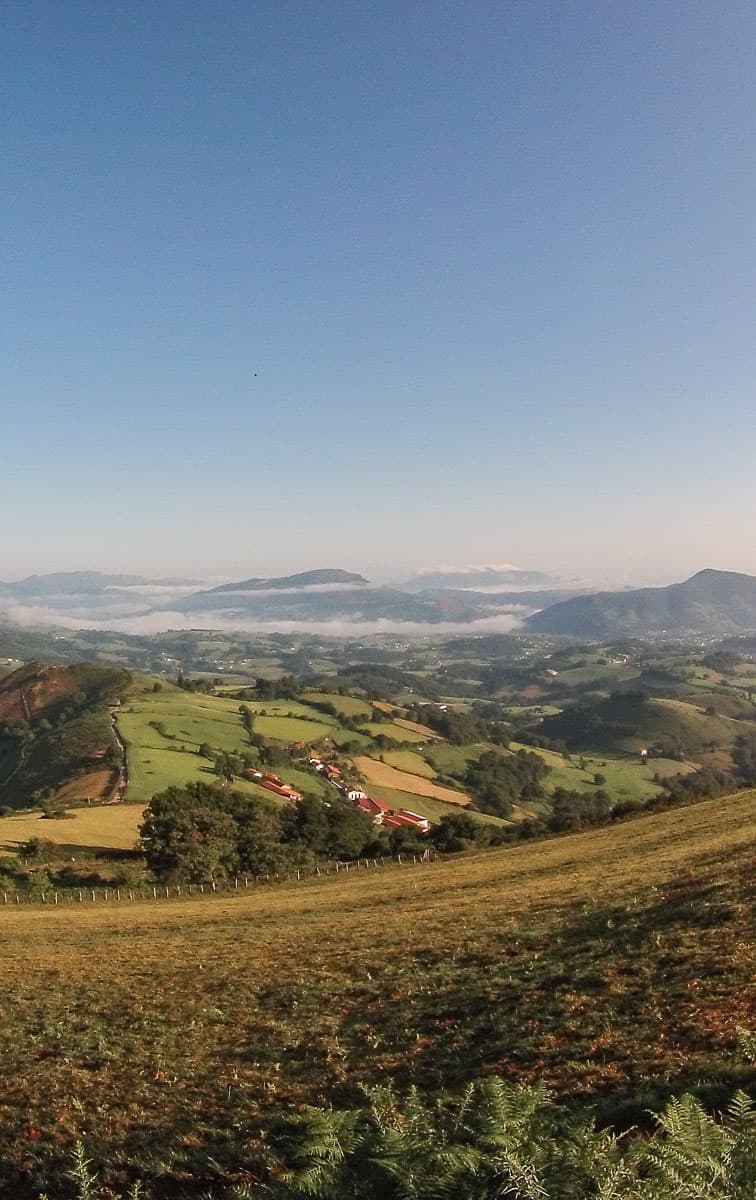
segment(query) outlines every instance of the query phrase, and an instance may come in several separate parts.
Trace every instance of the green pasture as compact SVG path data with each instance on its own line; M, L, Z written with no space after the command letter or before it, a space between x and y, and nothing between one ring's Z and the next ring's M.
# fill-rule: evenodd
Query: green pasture
M555 682L568 687L582 687L590 685L607 686L613 686L619 681L626 681L639 677L640 671L638 667L630 664L616 663L603 664L593 663L580 667L569 667L559 670Z
M119 712L118 725L126 741L135 744L146 740L158 745L169 740L184 744L195 750L204 742L220 750L231 752L243 749L248 743L247 734L241 723L238 702L197 693L192 693L165 684L159 692L136 690L127 696ZM162 738L149 723L152 722L164 724L168 738Z
M438 772L419 754L411 751L389 751L382 754L382 761L403 771L429 779L433 779Z
M614 801L649 799L664 789L652 779L657 774L662 778L678 774L688 774L696 769L695 764L664 758L650 758L645 764L635 755L619 755L598 751L591 753L574 753L570 759L554 751L525 746L512 742L509 748L514 751L521 749L538 754L550 767L550 772L543 784L550 794L559 788L582 791L595 787L594 776L601 773L606 781L600 785Z
M287 766L278 772L285 782L289 784L297 790L304 793L309 793L320 796L329 796L334 794L334 789L315 770L291 768Z
M144 742L129 746L129 782L126 797L129 804L146 803L156 794L172 786L182 786L190 782L204 782L214 786L219 782L210 762L196 753L184 752L177 748L167 748ZM282 800L253 782L238 778L234 780L234 788L254 797L264 797L275 802Z
M189 692L165 683L159 692L138 688L125 698L118 717L118 728L126 744L129 767L128 800L135 803L148 800L154 794L168 787L194 781L216 782L211 763L197 753L204 742L215 750L243 754L249 747L248 734L242 723L238 700ZM323 717L310 707L291 701L277 701L250 707L256 709L254 729L264 737L288 745L299 740L309 745L329 737L336 745L349 740L360 741L369 746L370 738L343 729L335 718ZM325 785L316 773L306 771L288 770L285 777L296 789L324 795ZM263 795L270 799L273 794L248 781L238 780L234 785L251 795ZM151 721L164 727L165 733L158 733ZM268 715L259 715L262 708Z
M281 716L259 716L255 717L254 730L266 738L288 744L301 741L309 745L330 737L336 742L339 736L346 737L340 726L328 724L320 720Z
M645 801L660 793L664 789L654 781L653 776L658 773L662 778L676 774L686 774L696 769L690 764L668 759L653 759L644 765L639 759L607 757L599 754L578 756L570 763L564 760L563 765L554 767L544 783L550 794L558 787L579 790L588 790L594 786L594 775L601 774L606 780L601 786L609 795L613 801L634 800Z
M306 700L318 703L327 703L333 705L339 715L354 718L370 718L372 709L369 703L355 697L341 695L337 693L313 692L306 692Z
M484 742L458 746L440 742L435 742L427 744L423 751L423 755L426 760L435 770L437 775L458 775L465 771L468 763L479 758L485 751L492 748L490 744Z

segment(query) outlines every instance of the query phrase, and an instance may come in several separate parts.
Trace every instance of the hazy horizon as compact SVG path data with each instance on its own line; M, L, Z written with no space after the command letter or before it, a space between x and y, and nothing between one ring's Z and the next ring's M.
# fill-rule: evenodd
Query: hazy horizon
M361 575L370 585L396 587L412 583L422 587L424 576L449 574L462 576L471 572L495 571L502 566L494 561L470 563L417 563L403 570L381 571L350 563L337 563L323 560L303 564L295 563L279 570L245 569L243 563L236 572L217 573L196 564L193 571L168 564L160 571L116 564L106 567L94 566L90 563L60 566L36 565L33 569L12 571L0 566L0 583L13 584L38 576L94 573L107 576L138 576L146 581L144 587L171 595L214 587L253 578L260 580L282 578L323 568L342 570ZM662 568L642 572L629 572L619 568L613 571L597 567L584 573L572 572L561 574L546 563L529 564L525 566L507 563L506 567L514 574L511 582L496 587L455 582L448 585L458 589L468 587L476 592L520 591L570 587L611 588L662 586L682 581L704 569L737 570L729 566L713 567L709 562L698 564L683 574ZM517 583L516 572L524 574L533 572L544 573L544 583ZM342 585L312 585L318 590ZM175 582L169 584L162 583L167 578ZM140 584L130 589L138 593Z
M756 276L756 113L753 107L756 9L742 5L506 3L490 0L356 4L228 0L94 7L79 0L60 6L10 0L4 7L2 94L4 290L0 305L2 579L74 568L234 579L338 564L379 581L405 578L417 564L506 562L621 586L682 580L705 566L756 574L756 551L740 531L755 520L753 390L756 362L751 313Z

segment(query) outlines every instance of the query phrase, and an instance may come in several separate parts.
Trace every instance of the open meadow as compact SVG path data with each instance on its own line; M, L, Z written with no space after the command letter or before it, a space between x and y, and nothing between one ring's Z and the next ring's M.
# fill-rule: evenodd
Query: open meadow
M0 823L0 853L17 853L22 844L32 838L48 840L58 845L70 847L73 853L78 848L102 850L133 850L138 842L138 828L143 818L144 804L120 804L116 805L86 807L70 810L64 819L47 818L40 812L26 812L4 818Z
M559 839L413 866L379 868L209 898L0 908L0 937L6 982L0 1048L2 1194L30 1200L64 1167L74 1140L81 1138L104 1181L120 1185L136 1175L152 1181L160 1197L207 1192L213 1181L261 1177L276 1152L276 1122L305 1102L354 1103L362 1084L389 1081L445 1092L488 1072L523 1081L542 1080L570 1103L594 1103L602 1116L622 1123L647 1122L646 1109L685 1087L718 1104L734 1083L753 1084L753 1074L732 1056L737 1027L753 1023L753 839L756 793L750 791Z

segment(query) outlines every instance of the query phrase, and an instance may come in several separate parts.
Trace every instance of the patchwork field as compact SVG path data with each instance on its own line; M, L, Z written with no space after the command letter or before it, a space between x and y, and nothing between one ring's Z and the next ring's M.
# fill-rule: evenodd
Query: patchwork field
M573 1105L592 1100L604 1118L629 1124L648 1123L647 1109L690 1086L716 1107L735 1085L753 1085L753 1070L733 1055L737 1028L753 1020L753 903L752 848L756 795L751 792L560 839L414 867L377 869L213 899L0 909L0 943L6 982L0 1044L0 1191L19 1200L33 1200L67 1171L71 1146L80 1137L102 1183L122 1189L135 1174L151 1181L160 1197L207 1194L216 1183L247 1180L256 1187L276 1151L275 1122L308 1102L354 1104L364 1083L395 1081L443 1093L490 1072L523 1081L542 1080Z
M128 747L129 777L127 800L146 803L153 794L170 786L193 781L213 782L212 763L198 753L202 743L215 750L243 754L250 746L237 699L188 692L165 682L156 692L151 681L137 683L120 708L117 726ZM288 747L297 743L336 747L357 745L367 753L374 745L373 736L379 733L397 740L423 742L426 736L411 729L399 729L394 722L366 723L362 733L341 725L338 717L327 715L302 701L279 700L244 704L254 713L254 731L266 739ZM362 717L369 706L351 698L321 692L312 698L335 704L338 700L347 717ZM287 777L295 787L317 793L323 791L321 782L314 773L288 770ZM253 795L260 794L260 788L244 780L234 784ZM418 758L418 767L427 775L433 771Z
M462 792L436 785L427 779L398 769L374 759L363 756L355 756L354 762L357 769L369 784L377 784L386 787L412 793L416 796L436 798L451 804L466 805L470 803L470 797Z

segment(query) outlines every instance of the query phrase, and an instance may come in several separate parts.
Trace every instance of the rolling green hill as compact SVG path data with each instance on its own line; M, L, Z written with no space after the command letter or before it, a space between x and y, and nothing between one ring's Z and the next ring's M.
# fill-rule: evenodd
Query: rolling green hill
M636 753L642 748L657 747L662 751L697 758L705 752L720 749L729 750L739 732L754 728L754 724L718 715L709 715L698 705L673 699L651 698L640 692L617 693L593 704L575 706L557 715L545 717L538 730L547 736L562 741L571 749L614 750Z

